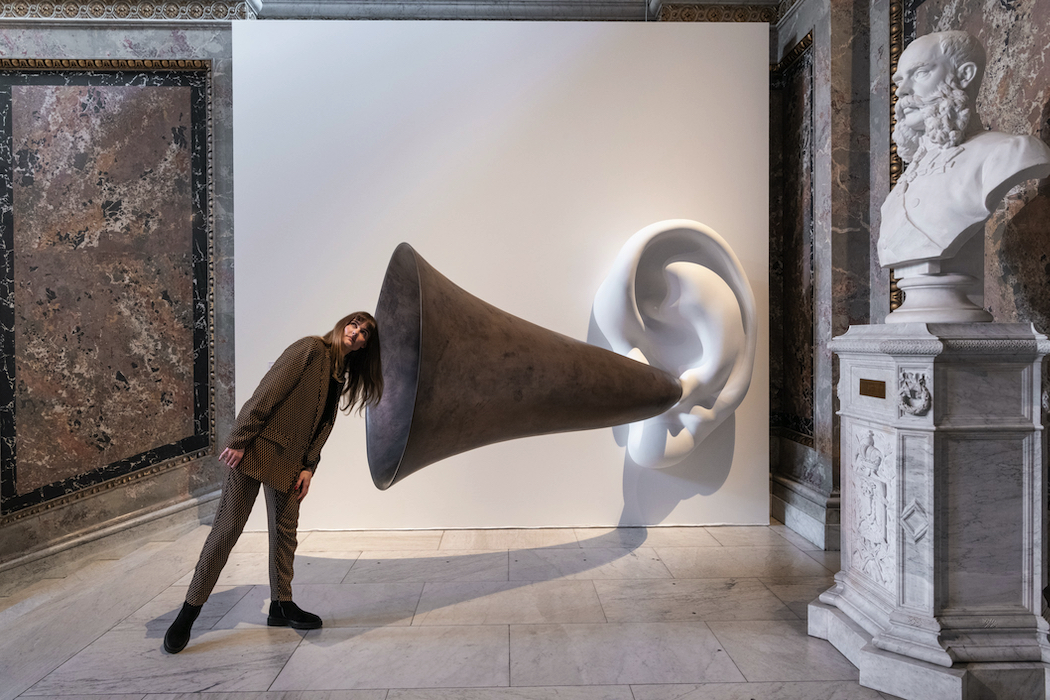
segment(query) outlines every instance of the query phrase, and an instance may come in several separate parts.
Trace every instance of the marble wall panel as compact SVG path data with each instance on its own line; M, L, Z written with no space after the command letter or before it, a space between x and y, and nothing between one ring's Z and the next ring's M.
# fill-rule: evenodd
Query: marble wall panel
M978 99L978 112L986 127L1008 133L1031 134L1050 144L1050 56L1045 49L1050 43L1050 5L1040 0L1012 0L1008 2L959 3L952 0L905 1L906 12L914 17L914 35L953 29L968 31L982 41L988 53L987 68ZM1050 216L1050 180L1025 182L1011 192L986 225L985 304L998 322L1032 321L1042 333L1050 329L1050 228L1045 225Z
M14 167L13 207L15 260L16 492L20 495L176 441L194 434L193 339L193 291L191 163L189 138L192 90L188 87L17 85L11 92Z
M142 523L212 497L224 470L210 453L207 441L188 451L185 439L170 442L176 434L226 436L234 417L233 366L232 47L230 23L202 22L9 21L0 26L0 62L39 59L73 61L81 59L207 61L210 78L200 101L191 96L191 109L201 106L208 110L210 161L191 172L208 177L207 214L212 232L211 289L187 287L187 279L209 279L207 251L194 244L188 249L193 270L187 269L187 243L163 220L183 216L185 209L171 207L185 184L179 115L170 111L184 99L164 96L159 87L185 92L187 85L125 80L96 86L108 105L131 85L155 88L149 99L136 98L135 116L109 132L90 153L51 147L49 158L71 156L86 169L105 162L108 179L68 177L81 170L66 168L69 191L58 211L32 211L38 222L46 218L51 228L87 229L79 246L73 235L64 245L55 239L26 253L44 261L33 274L47 274L46 284L16 287L25 266L12 238L0 252L0 301L31 291L30 303L46 300L25 330L53 340L47 352L67 363L51 395L42 381L27 382L24 391L52 400L61 394L69 400L62 413L95 390L115 404L98 410L107 422L126 421L111 433L112 455L136 453L105 466L69 477L55 465L22 474L17 488L4 495L20 500L18 509L0 516L0 568L68 547L129 524ZM121 206L77 217L76 204L119 190ZM75 308L85 316L96 337L66 329L67 341L57 335ZM33 365L15 365L14 330L1 367L8 377ZM25 416L9 409L0 405L0 424L6 437ZM15 329L14 303L0 304L0 327ZM139 154L127 162L121 183L113 154ZM142 175L152 168L154 176L160 167L173 177L135 180L133 169ZM111 369L76 378L77 363ZM5 443L5 469L20 446L13 438ZM164 397L148 383L159 376L170 394ZM192 362L213 352L213 366ZM103 128L104 115L92 111L94 126ZM196 308L210 303L211 322ZM215 407L210 416L196 409L210 403ZM138 149L119 148L121 140L139 145ZM209 508L186 509L205 518ZM67 78L62 87L87 87ZM63 176L59 167L51 176L53 184ZM190 155L204 146L189 142ZM62 441L75 438L67 426ZM157 146L151 150L141 145L152 139ZM119 476L108 468L129 468ZM189 317L184 304L187 298L192 300ZM141 216L147 206L158 214ZM173 161L157 156L170 151Z
M807 41L799 45L806 48L793 56L792 62L774 74L771 107L772 150L771 155L771 276L773 297L770 301L772 334L771 343L776 345L775 366L771 367L771 431L776 438L798 442L808 447L813 447L814 256L813 241L813 45ZM775 470L818 490L828 489L819 471L813 471L811 461L796 463L787 457L798 451L781 451Z
M207 113L207 71L36 71L10 69L0 79L8 188L3 194L6 217L3 236L12 257L14 325L4 343L14 352L13 400L13 446L0 473L3 515L32 506L211 445L210 347Z

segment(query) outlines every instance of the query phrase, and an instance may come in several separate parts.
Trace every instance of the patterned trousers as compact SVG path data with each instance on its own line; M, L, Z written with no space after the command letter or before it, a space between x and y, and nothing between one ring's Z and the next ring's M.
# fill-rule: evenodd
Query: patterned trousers
M192 605L202 605L208 599L225 564L244 527L262 484L267 505L269 538L269 576L272 601L292 601L291 581L293 577L293 563L297 540L296 535L299 510L299 501L295 493L282 493L230 467L227 472L214 522L204 545L185 601Z

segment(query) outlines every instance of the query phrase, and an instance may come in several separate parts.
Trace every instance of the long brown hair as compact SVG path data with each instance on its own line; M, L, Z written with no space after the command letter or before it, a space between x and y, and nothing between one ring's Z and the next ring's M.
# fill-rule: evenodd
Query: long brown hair
M343 317L323 338L331 354L334 379L342 381L343 387L341 394L343 404L342 409L349 413L354 406L358 404L358 412L362 411L366 406L378 404L383 391L383 383L378 325L372 315L366 312L358 311ZM364 347L349 353L344 357L342 350L342 336L345 326L354 321L371 326L368 339Z

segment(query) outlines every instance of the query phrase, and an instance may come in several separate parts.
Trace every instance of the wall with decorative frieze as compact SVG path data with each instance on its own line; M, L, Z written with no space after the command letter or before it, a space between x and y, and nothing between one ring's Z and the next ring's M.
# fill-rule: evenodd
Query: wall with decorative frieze
M0 307L5 380L0 392L3 461L0 478L0 566L12 566L89 538L120 524L140 523L208 500L218 486L221 469L211 455L232 421L232 51L230 25L213 23L26 22L7 21L0 29L0 202L4 284Z
M206 2L132 2L124 0L95 0L87 2L76 2L16 0L17 1L0 3L0 19L52 19L67 20L76 19L99 20L147 20L226 21L250 18L253 12L244 0L222 0Z

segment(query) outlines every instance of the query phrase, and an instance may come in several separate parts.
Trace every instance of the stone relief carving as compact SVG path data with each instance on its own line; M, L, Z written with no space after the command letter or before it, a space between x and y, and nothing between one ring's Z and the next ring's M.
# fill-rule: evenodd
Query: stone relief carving
M927 532L929 525L929 519L926 511L922 504L915 499L913 499L901 514L901 525L911 539L913 543L918 543Z
M849 525L851 532L851 559L854 569L888 590L893 581L894 559L892 551L889 513L894 512L892 508L895 468L890 438L881 432L877 433L863 426L854 426L853 441L855 448L853 452L851 476L854 495L852 517Z
M899 400L898 405L899 415L925 416L932 405L932 395L928 388L926 374L921 372L910 372L902 370L898 382L899 388L898 392Z

